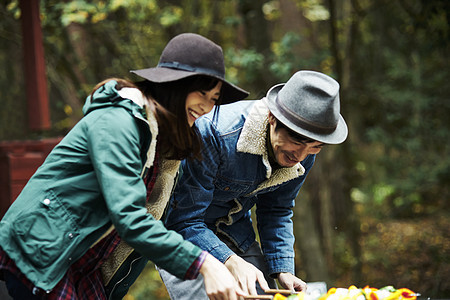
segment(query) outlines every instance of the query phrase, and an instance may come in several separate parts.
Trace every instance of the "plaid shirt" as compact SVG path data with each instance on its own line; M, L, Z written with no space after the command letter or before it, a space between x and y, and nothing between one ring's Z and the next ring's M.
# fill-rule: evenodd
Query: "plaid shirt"
M96 244L91 248L78 260L70 267L65 275L51 291L45 291L36 287L28 279L17 267L4 251L0 247L0 275L2 270L7 270L17 277L32 293L39 296L44 299L81 299L85 300L96 299L102 300L107 298L104 288L100 267L113 251L120 242L120 238L114 229L110 234ZM159 168L157 154L155 157L154 166L144 173L144 182L147 188L147 202L155 183ZM192 263L186 274L185 279L194 279L198 276L200 268L206 258L207 252L203 251L201 255Z
M120 239L115 230L91 248L78 260L70 267L65 275L51 291L45 291L39 288L35 287L33 283L18 269L13 260L10 259L4 251L0 249L0 269L7 270L17 277L32 293L42 298L51 300L55 299L107 299L100 270L100 266L118 245Z

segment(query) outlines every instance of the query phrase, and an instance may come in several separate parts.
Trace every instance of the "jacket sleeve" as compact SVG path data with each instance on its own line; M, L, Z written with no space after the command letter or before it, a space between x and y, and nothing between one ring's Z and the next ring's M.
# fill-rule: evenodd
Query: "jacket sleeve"
M203 143L202 160L184 160L181 165L183 171L172 196L165 221L168 228L176 231L183 235L183 237L205 250L217 258L220 262L225 262L234 252L225 245L205 223L205 217L207 209L209 208L213 199L214 187L214 180L221 163L221 151L222 147L220 138L214 129L212 124L205 117L201 123L197 122Z
M110 218L121 238L143 255L179 278L183 278L191 265L201 253L200 249L188 241L183 240L182 236L173 231L168 231L160 221L156 221L147 211L145 207L146 197L146 188L140 176L140 171L143 167L141 151L144 147L141 135L145 134L138 122L144 122L135 118L126 109L115 107L100 110L98 118L87 130L87 140L90 156Z
M279 188L272 192L258 195L257 208L256 206L257 225L263 252L269 267L269 274L274 274L282 272L288 272L295 275L294 260L295 256L294 249L294 238L292 218L293 214L292 208L294 207L295 199L305 180L307 175L314 163L315 155L310 155L301 163L305 169L305 173L297 179L292 180L284 184Z

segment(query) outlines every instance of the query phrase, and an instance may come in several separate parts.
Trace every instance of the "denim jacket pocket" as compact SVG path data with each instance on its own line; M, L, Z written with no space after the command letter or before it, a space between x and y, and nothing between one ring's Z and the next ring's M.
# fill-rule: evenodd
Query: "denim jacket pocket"
M249 192L252 186L252 182L246 181L235 181L223 178L224 177L218 177L214 183L215 187L214 196L217 200L224 199L228 200L232 198L237 198Z
M70 220L65 209L64 209L57 199L46 199L40 201L39 208L31 212L22 214L18 216L13 225L13 237L18 247L29 260L33 264L37 267L42 268L48 267L52 263L68 248L74 238L79 235L79 231L75 223Z

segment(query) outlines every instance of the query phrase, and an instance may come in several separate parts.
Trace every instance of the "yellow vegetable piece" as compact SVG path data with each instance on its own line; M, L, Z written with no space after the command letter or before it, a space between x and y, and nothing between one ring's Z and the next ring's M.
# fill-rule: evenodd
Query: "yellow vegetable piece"
M278 293L274 295L273 300L284 300L288 298L284 296Z

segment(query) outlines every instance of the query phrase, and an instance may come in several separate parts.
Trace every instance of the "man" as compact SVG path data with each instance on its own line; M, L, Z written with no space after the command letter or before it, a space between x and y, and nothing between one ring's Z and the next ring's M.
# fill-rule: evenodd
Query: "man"
M339 85L335 80L324 74L312 71L299 71L292 76L287 83L273 86L262 100L237 102L233 104L221 106L217 119L213 119L211 114L198 119L196 123L204 143L203 159L182 162L182 174L170 202L165 221L168 228L180 233L187 239L210 253L225 264L246 292L257 294L255 282L259 283L258 291L276 287L275 278L283 288L299 291L306 289L306 284L294 274L294 236L291 218L295 199L318 154L325 144L340 144L346 139L348 131L346 123L340 114ZM172 299L208 299L201 288L201 279L196 281L180 281L165 271L159 270ZM250 211L255 206L257 225L253 226ZM258 230L260 245L256 240L255 226Z

